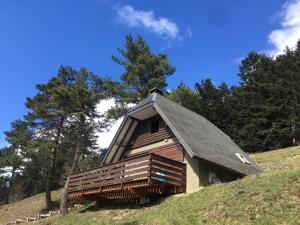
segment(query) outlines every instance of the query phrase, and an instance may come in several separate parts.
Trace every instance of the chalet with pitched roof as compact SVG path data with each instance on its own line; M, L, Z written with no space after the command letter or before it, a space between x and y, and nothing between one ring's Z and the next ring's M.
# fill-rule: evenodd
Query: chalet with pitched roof
M108 150L100 167L71 175L68 185L68 191L69 197L78 197L112 199L127 199L169 194L196 191L201 187L220 182L228 182L247 175L259 173L261 170L255 162L228 136L205 118L164 97L158 89L154 89L149 97L140 102L126 114Z

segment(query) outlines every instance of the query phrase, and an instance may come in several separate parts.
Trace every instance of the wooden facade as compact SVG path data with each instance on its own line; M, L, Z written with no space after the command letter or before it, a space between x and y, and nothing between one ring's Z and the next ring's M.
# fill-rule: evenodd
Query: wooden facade
M140 154L147 153L152 153L168 158L178 161L183 162L183 149L168 126L165 123L159 116L155 116L151 118L143 121L140 121L135 130L132 137L127 145L123 154L121 158L124 159ZM151 132L152 126L153 121L158 122L158 130L155 132Z
M68 184L68 193L69 197L99 198L112 199L141 198L139 197L161 194L179 193L185 191L186 179L186 166L183 162L184 158L184 153L183 149L169 128L159 116L155 116L139 122L126 146L122 155L119 161L82 172L71 174Z
M165 123L160 117L156 116L155 116L151 118L143 121L140 121L135 130L127 146L126 150L129 150L137 148L157 142L166 139L170 138L174 136L170 129L169 129ZM151 131L151 125L155 122L159 123L157 124L159 129L155 132Z

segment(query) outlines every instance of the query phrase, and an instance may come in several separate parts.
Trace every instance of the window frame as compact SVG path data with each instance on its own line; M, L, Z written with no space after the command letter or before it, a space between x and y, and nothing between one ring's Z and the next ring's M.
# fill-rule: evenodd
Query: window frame
M245 157L245 156L239 153L235 153L235 154L238 158L240 160L246 165L249 166L251 166L251 164Z
M160 128L160 118L158 117L154 117L156 118L152 118L150 121L150 134L153 134L159 132ZM152 125L155 123L155 126ZM155 127L155 131L154 129Z

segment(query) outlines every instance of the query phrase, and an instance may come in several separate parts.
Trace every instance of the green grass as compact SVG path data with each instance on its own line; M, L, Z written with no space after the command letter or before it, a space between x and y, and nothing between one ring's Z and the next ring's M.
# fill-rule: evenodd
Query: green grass
M300 147L294 147L285 149L250 155L266 172L257 175L249 176L243 179L228 183L212 185L190 195L172 196L159 203L146 207L107 207L94 211L87 209L91 205L87 205L80 210L75 210L65 217L57 216L39 222L42 224L60 225L69 224L144 224L228 224L232 225L239 224L255 224L259 225L278 224L300 224ZM11 204L5 207L15 204L14 210L18 211L17 206L22 207L26 200ZM3 209L0 207L0 225L1 222ZM41 197L34 196L39 203Z

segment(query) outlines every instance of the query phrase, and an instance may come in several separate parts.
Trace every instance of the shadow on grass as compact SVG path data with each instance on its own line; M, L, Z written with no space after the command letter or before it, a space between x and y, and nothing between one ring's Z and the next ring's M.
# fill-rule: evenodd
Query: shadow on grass
M163 197L159 197L151 198L149 203L141 205L140 205L136 199L132 200L121 200L107 201L103 201L99 200L86 207L79 211L80 213L91 212L99 211L104 209L107 210L117 210L136 209L143 209L152 207L160 204L168 198L170 196L167 196ZM133 225L138 223L133 221L133 222L128 223L128 225Z
M57 211L55 210L59 210L60 205L60 201L58 200L54 200L56 201L52 201L52 205L51 209ZM50 213L49 212L49 210L45 209L47 208L42 208L39 212L39 213L44 214Z
M125 222L121 225L137 225L141 224L137 221L133 221L129 222Z

